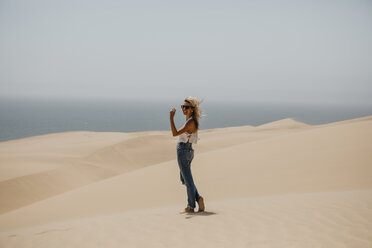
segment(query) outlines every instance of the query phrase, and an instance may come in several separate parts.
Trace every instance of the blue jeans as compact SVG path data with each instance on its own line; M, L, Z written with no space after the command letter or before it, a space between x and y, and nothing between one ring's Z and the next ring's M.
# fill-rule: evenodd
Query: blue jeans
M193 210L195 207L195 201L198 201L201 196L200 196L194 183L191 171L191 162L193 159L194 155L194 151L191 143L187 143L179 142L177 145L177 157L180 170L180 177L182 184L186 184L188 200L188 206L190 206Z

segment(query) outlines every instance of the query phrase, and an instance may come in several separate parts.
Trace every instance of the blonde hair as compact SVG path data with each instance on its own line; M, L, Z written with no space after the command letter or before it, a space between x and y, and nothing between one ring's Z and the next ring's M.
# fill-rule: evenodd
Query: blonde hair
M193 111L192 115L193 119L195 122L196 129L199 129L199 119L203 117L204 116L204 112L199 107L203 100L201 99L196 98L196 97L189 96L185 98L184 101L189 103L193 108L194 111Z

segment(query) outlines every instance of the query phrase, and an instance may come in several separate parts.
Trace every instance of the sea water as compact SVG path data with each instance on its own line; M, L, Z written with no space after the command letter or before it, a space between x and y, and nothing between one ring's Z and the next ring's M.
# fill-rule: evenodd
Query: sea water
M180 106L184 101L165 101L87 100L5 99L0 99L0 141L4 141L38 135L50 133L80 130L114 132L131 132L155 130L170 130L169 119L169 111L172 107L176 107L175 123L178 128L184 123L185 118L182 113ZM298 121L310 124L321 124L355 118L372 115L372 107L367 105L313 104L260 103L212 102L204 101L201 105L206 115L200 121L200 130L207 129L246 125L255 126L286 118L292 118Z

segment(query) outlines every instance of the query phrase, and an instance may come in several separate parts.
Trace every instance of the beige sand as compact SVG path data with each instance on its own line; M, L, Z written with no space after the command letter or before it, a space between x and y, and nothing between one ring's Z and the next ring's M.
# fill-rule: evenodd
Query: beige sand
M199 191L205 198L207 211L200 214L178 214L187 204L185 187L180 183L175 151L176 138L172 138L169 132L113 133L79 132L56 133L0 143L0 247L190 247L329 247L372 247L372 116L328 124L313 126L286 119L255 127L250 126L234 127L200 131L200 143L194 147L196 152L192 167L195 181Z

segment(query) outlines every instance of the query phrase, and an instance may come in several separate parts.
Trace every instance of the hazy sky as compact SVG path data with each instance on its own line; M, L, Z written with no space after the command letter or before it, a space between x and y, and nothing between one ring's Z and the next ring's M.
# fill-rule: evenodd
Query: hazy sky
M243 0L179 1L175 0L161 1L62 0L58 1L48 0L0 0L0 96L98 98L173 99L193 95L209 100L266 101L291 102L372 103L372 0L315 0L271 1L259 0L255 1Z

